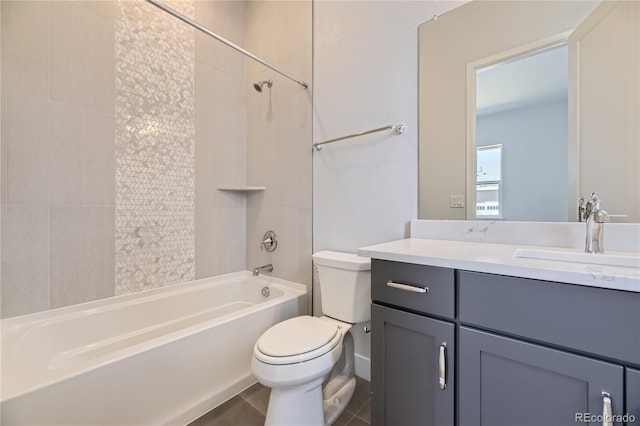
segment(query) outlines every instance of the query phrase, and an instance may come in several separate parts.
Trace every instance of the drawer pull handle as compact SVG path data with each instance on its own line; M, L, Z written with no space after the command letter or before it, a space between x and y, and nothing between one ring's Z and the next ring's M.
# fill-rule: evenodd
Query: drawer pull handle
M428 293L430 288L426 287L420 287L412 285L405 284L399 283L393 281L389 281L385 284L389 287L396 288L401 290L419 293Z
M602 392L602 398L603 402L602 415L603 420L602 423L603 426L613 426L612 403L610 393L606 392Z
M445 390L446 388L446 342L444 342L440 345L439 350L438 375L439 375L439 386L441 390Z

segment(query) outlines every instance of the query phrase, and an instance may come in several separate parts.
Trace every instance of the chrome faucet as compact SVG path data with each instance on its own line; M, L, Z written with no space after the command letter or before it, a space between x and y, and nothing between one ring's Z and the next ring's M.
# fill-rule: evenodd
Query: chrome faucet
M603 236L604 224L610 222L609 214L601 207L601 201L597 192L591 193L591 199L586 202L584 213L586 217L586 222L587 228L586 233L585 252L589 253L604 254Z
M578 222L581 222L586 221L587 217L586 210L586 201L584 197L580 197L578 201L578 207L577 214Z
M253 271L253 276L257 276L262 272L272 272L273 270L274 269L272 264L268 264L255 268Z

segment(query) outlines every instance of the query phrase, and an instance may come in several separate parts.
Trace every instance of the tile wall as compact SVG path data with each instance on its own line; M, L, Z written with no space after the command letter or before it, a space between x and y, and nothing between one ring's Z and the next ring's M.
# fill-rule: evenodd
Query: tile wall
M247 126L247 184L266 186L266 191L247 195L247 270L271 262L274 267L273 276L305 284L311 293L312 269L311 257L312 243L312 152L311 133L312 111L312 32L312 1L248 1L247 6L247 21L246 44L248 49L299 80L310 83L307 89L252 61L246 60L248 121ZM279 240L277 251L271 253L261 250L262 237L267 230L275 230ZM253 83L269 79L273 80L273 88L264 87L261 94L252 88ZM311 308L309 297L309 313Z
M107 2L2 1L1 25L2 39L2 209L1 315L5 317L62 306L114 295L115 255L113 242L115 217L114 171L115 163L114 127L114 19L116 10Z
M8 317L255 267L270 262L276 267L273 275L311 285L311 89L306 90L181 23L140 0L90 1L1 1L2 111L1 292L0 316ZM311 1L269 2L168 0L169 4L236 44L244 46L298 78L311 82ZM271 228L281 237L278 251L268 255L258 249L261 235ZM219 185L266 185L267 191L251 195L216 190ZM254 92L253 82L269 78L275 81L272 91Z
M115 22L115 69L116 223L115 245L116 255L116 294L125 294L193 280L195 276L194 185L195 164L194 118L194 31L183 23L143 2L118 0L116 4L120 13ZM168 1L167 5L187 16L194 17L194 1Z
M249 120L246 114L245 62L243 55L199 32L195 36L195 93L196 173L195 196L195 251L196 279L245 269L246 202L244 193L220 191L215 188L220 185L241 185L245 183L246 124ZM245 25L246 6L244 1L195 1L196 19L205 26L214 29L219 35L240 46L245 44Z

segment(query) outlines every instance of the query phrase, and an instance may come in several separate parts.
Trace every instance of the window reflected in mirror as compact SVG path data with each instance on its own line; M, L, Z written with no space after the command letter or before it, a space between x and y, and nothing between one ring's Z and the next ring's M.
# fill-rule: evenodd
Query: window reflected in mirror
M478 219L486 218L497 219L502 217L500 206L501 204L501 167L502 145L491 145L477 148L476 199L476 215Z

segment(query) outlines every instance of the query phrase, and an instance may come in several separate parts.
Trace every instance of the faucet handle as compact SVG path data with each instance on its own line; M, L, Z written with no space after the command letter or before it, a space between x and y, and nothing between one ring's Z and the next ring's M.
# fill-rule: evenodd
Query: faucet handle
M584 210L585 218L587 218L590 216L594 209L595 203L599 201L599 196L598 192L593 192L591 195L590 199L585 203Z
M584 208L584 214L585 220L588 219L594 210L596 203L600 203L599 197L599 193L594 191L591 195L590 199L585 203Z
M601 201L599 198L599 192L593 192L589 201L591 204L591 208L590 212L593 216L593 221L597 223L610 223L610 218L608 214L601 206Z
M277 236L274 231L268 231L263 235L262 245L261 249L265 249L269 252L273 252L277 247L278 239L277 241Z

